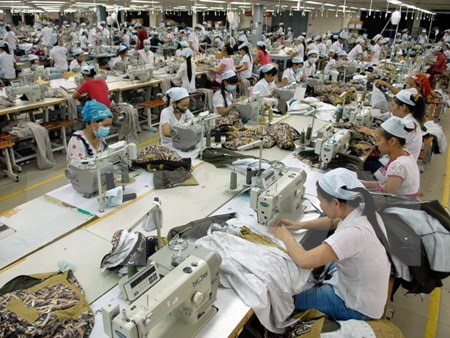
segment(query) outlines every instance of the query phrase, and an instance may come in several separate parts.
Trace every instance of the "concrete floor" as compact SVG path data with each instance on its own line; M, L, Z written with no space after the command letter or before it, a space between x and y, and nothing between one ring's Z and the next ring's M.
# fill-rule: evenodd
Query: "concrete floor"
M24 170L20 175L20 182L17 183L7 178L0 178L0 212L8 210L64 185L68 182L64 175L65 163L65 154L58 153L54 155L58 165L50 170L38 170L35 163L24 165ZM396 294L394 302L388 307L393 310L392 320L404 333L407 338L424 338L427 324L429 296L405 295L405 291L400 289ZM444 186L445 178L449 174L447 166L447 154L433 155L431 165L425 166L421 178L422 200L436 199L449 206L449 201L442 201L444 190L450 188ZM442 290L437 338L450 337L450 277L444 283ZM140 135L140 148L147 144L157 142L156 135L144 130ZM446 112L440 123L445 130L450 130L450 112Z

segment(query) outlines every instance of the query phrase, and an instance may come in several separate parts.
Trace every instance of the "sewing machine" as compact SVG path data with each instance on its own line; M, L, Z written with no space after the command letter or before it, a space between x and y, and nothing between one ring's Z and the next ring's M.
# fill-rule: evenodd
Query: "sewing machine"
M201 139L202 135L202 127L200 123L191 122L186 124L179 124L171 127L171 133L172 143L174 147L183 151L187 151L194 148L198 144Z
M105 183L105 173L109 171L113 172L113 163L117 161L125 162L125 163L129 168L132 164L132 160L137 159L137 149L134 143L127 144L124 140L108 146L107 150L99 154L98 156L84 160L76 161L71 162L65 172L66 177L68 178L74 189L85 197L90 198L98 192L99 211L103 211L106 205L106 198L104 195L103 187Z
M23 81L23 84L28 85L34 84L36 77L34 72L32 72L30 68L25 68L27 69L23 69L21 73L19 74L18 78Z
M173 74L177 73L182 63L181 62L174 60L170 60L172 61L168 61L166 65L167 71L169 74Z
M305 189L304 185L306 181L307 176L304 170L292 168L280 170L272 168L268 168L262 173L259 186L253 187L250 191L250 206L256 211L258 222L263 225L268 226L272 225L281 218L298 219L304 208L302 205Z
M140 67L128 66L127 71L128 76L130 80L136 80L140 82L147 82L151 80L153 72L153 68L146 68Z
M371 124L371 114L372 108L370 107L365 107L363 108L359 107L355 108L357 109L352 109L348 111L348 116L349 122L353 122L364 126L370 126Z
M263 98L257 93L252 93L255 94L239 102L235 103L235 109L239 112L240 116L244 122L244 123L252 121L251 125L252 124L257 124L259 115L263 108Z
M32 85L22 85L22 81L18 80L17 84L5 87L5 93L8 98L15 101L16 96L24 95L30 103L34 103L38 101L42 101L45 97L45 88L38 84Z
M295 90L298 85L298 84L294 82L284 87L275 89L276 96L278 99L278 109L280 113L285 114L286 113L288 109L287 102L293 98L295 91Z
M132 303L125 303L119 300L114 300L102 307L102 314L104 329L107 336L112 338L181 337L194 337L215 314L218 310L212 305L215 301L219 282L219 269L221 262L221 257L215 252L190 244L180 239L174 239L167 245L148 258L148 265L130 278L126 277L119 284L121 289Z
M339 153L345 153L349 147L350 137L350 131L346 129L336 129L329 126L323 130L317 133L317 136L315 140L315 154L319 155L320 167L321 169L325 169L330 161Z
M44 67L45 66L36 66L34 69L34 73L35 79L48 80L50 77L50 71L49 69Z

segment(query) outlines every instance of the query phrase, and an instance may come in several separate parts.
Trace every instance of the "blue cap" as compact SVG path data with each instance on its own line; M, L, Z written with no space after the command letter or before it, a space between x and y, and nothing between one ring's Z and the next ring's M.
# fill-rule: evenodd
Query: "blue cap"
M88 123L92 121L98 121L113 117L112 113L108 107L103 104L98 102L95 100L89 100L91 101L87 101L82 111L83 121L87 123Z

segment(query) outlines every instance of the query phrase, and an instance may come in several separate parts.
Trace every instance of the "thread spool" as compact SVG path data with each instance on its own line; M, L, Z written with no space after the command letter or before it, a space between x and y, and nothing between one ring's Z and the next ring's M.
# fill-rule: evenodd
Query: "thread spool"
M106 190L108 191L115 188L114 175L112 171L109 171L105 172L105 178Z
M312 133L312 127L310 126L308 126L306 132L306 141L309 141L311 139Z
M220 143L221 141L221 134L220 129L216 129L215 131L214 138L214 142L216 143Z
M306 141L305 140L306 136L305 131L302 131L300 134L300 144L305 144Z
M246 184L249 185L250 185L252 180L253 174L253 172L251 168L249 167L247 167L246 176Z
M157 240L153 237L147 237L146 240L146 259L155 253L156 251Z
M211 133L208 131L207 130L206 137L206 146L207 148L211 147Z
M123 164L121 167L121 183L125 184L130 182L129 171L129 169L127 165Z
M231 171L230 178L230 190L235 190L237 187L237 174L234 170L232 173Z

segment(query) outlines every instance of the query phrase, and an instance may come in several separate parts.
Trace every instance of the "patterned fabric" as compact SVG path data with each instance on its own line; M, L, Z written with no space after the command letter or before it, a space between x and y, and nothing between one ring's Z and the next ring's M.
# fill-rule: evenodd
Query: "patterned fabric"
M228 114L216 120L216 127L226 126L238 128L236 129L242 129L244 126L242 120L238 111L234 110Z
M84 295L82 288L71 271L61 273L42 274L39 278L31 276L19 276L8 283L4 288L14 290L0 295L0 337L7 337L85 337L89 337L94 325L94 315ZM25 284L34 285L28 288L17 288Z
M293 150L295 147L294 141L299 139L299 133L291 126L285 123L278 123L273 125L265 125L257 126L242 130L235 131L228 133L229 140L222 145L227 149L235 150L239 147L261 139L263 140L263 148L269 148L276 144L280 149Z
M145 147L138 155L134 163L144 168L150 172L162 170L166 170L171 171L183 168L188 171L192 170L191 169L191 158L183 158L180 156L173 150L168 148L163 145L156 144Z

